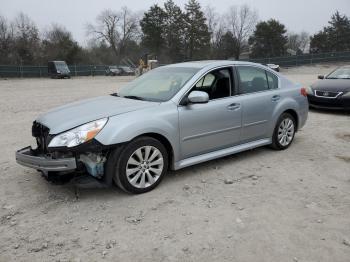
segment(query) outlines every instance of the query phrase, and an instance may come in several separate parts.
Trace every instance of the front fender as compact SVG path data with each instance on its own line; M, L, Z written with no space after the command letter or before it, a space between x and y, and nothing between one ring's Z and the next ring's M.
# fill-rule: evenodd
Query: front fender
M165 105L159 105L159 107L154 107L127 113L111 117L106 125L100 133L94 138L104 145L113 145L128 142L141 135L149 133L153 133L161 135L167 139L173 148L174 153L174 157L176 160L179 152L178 112L176 107L172 102Z

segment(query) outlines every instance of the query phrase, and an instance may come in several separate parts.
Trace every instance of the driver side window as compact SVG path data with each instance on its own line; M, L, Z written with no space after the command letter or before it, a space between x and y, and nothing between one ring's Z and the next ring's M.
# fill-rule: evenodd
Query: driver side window
M221 69L215 70L207 74L199 80L195 86L192 90L193 91L202 91L208 93L209 97L209 100L218 99L226 97L229 97L231 94L231 73L230 69L226 68L225 69Z
M215 76L212 74L210 73L205 76L196 84L196 88L201 89L199 88L207 89L211 87L215 79Z

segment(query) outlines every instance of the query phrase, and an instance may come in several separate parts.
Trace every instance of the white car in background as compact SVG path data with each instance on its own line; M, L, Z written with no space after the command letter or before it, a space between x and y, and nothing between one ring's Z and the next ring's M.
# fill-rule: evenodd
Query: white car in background
M277 72L280 72L280 66L275 64L267 64L265 65Z

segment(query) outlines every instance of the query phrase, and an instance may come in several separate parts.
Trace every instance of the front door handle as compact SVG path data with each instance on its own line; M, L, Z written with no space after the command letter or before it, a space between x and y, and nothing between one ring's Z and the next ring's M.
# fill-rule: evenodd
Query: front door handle
M231 111L239 109L241 105L238 103L232 103L234 104L229 104L231 105L227 106L228 110L233 110Z
M281 95L274 95L271 100L274 102L275 102L279 101L281 97L279 96Z

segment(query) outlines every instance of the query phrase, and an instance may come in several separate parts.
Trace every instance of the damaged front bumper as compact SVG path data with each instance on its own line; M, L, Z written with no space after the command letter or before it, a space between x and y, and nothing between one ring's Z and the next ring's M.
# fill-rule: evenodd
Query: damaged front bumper
M76 157L71 157L53 158L49 155L37 154L30 146L19 150L16 153L16 162L21 165L35 169L44 173L51 172L71 172L76 170L77 166Z

